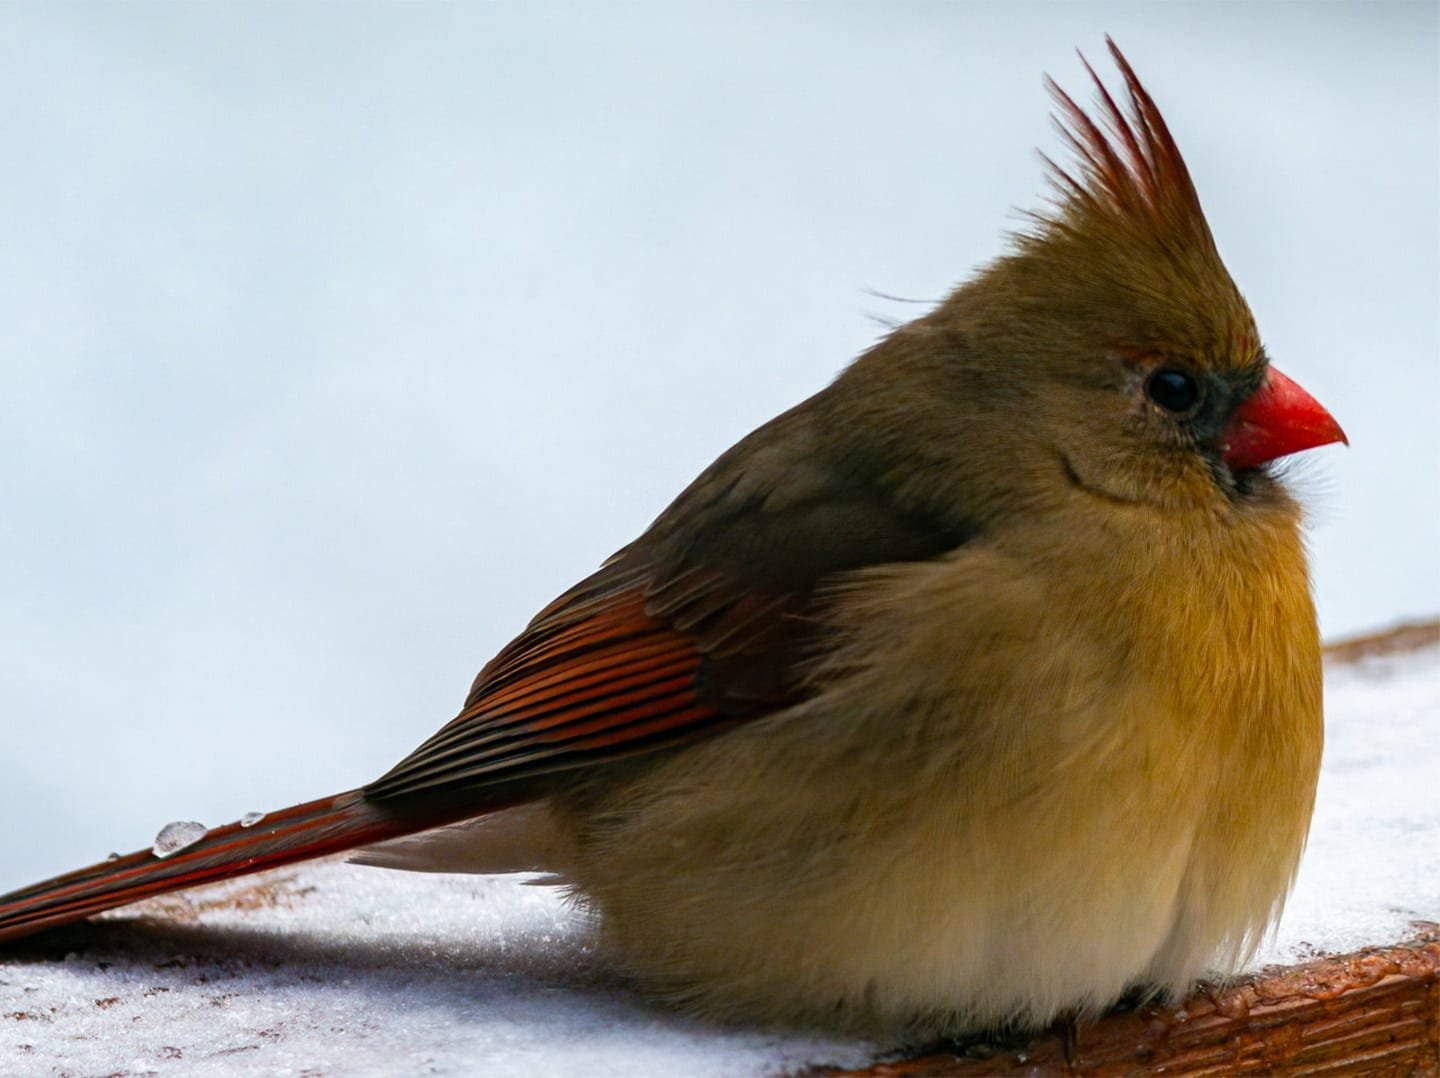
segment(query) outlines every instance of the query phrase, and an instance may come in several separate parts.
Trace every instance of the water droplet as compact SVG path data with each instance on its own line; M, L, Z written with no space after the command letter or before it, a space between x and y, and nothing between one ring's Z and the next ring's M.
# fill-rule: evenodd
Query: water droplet
M242 828L246 828L253 827L264 819L266 814L262 812L248 812L241 817L239 823Z
M152 853L159 858L167 857L200 841L208 833L208 829L204 824L193 821L176 821L168 824L157 835L152 848Z

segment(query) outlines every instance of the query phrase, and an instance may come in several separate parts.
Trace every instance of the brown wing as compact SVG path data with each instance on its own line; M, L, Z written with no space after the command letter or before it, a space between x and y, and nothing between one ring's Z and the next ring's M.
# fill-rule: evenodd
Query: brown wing
M801 699L807 663L824 651L824 630L814 617L817 589L827 578L862 566L932 557L963 542L963 533L898 509L863 479L826 466L813 447L804 413L791 412L765 426L722 457L636 542L540 613L478 676L460 714L365 791L369 798L454 794L466 789L524 782L699 738Z

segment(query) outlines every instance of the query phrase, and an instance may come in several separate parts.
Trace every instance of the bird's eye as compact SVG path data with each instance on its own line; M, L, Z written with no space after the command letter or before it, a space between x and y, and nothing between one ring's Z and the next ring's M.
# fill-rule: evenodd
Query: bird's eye
M1156 404L1172 413L1183 414L1193 409L1200 399L1200 388L1195 378L1183 371L1171 368L1163 368L1152 373L1146 382L1145 389L1148 398Z

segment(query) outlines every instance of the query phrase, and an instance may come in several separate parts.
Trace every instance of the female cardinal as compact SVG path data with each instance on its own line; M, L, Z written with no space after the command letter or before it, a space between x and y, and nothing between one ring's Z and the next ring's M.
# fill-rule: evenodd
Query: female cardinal
M1221 262L1186 167L1154 102L1111 42L1126 89L1123 109L1098 79L1098 121L1051 83L1075 164L1050 167L1057 197L1012 248L925 316L892 332L815 396L763 426L718 459L636 540L541 612L478 676L459 715L377 781L354 791L216 829L167 858L143 851L0 897L0 938L12 938L162 892L361 846L369 863L450 871L550 871L593 907L619 960L660 993L714 1017L871 1030L959 1031L1097 1012L1134 985L1175 994L1208 968L1229 969L1248 955L1283 903L1306 836L1322 743L1320 654L1296 506L1269 462L1344 437L1331 415L1268 362L1249 310Z

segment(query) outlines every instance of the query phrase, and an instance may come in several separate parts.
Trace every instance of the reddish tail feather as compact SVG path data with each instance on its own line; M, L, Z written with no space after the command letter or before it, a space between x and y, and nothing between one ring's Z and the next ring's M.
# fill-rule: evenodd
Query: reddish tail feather
M119 905L201 884L241 876L281 865L316 858L424 830L455 819L456 813L391 813L354 791L270 813L249 827L237 822L210 830L199 841L162 858L147 850L112 859L0 896L0 942L78 920Z

